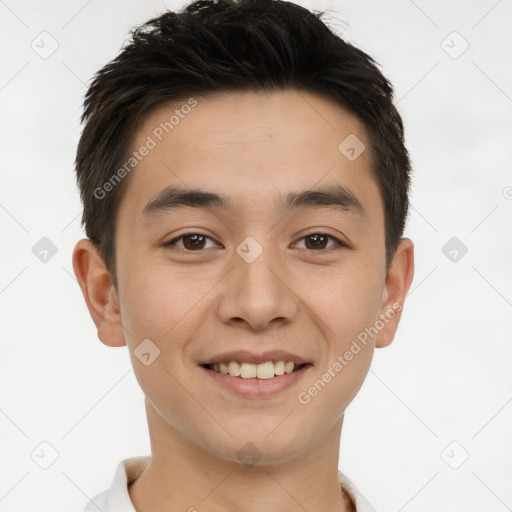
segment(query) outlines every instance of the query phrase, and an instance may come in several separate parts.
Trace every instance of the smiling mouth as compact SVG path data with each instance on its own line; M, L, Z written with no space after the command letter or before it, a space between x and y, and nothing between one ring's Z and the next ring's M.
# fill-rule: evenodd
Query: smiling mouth
M244 379L258 379L263 380L287 374L296 372L306 367L312 366L310 363L298 364L292 362L278 361L269 361L257 364L233 361L222 363L207 364L201 365L208 370L218 373Z

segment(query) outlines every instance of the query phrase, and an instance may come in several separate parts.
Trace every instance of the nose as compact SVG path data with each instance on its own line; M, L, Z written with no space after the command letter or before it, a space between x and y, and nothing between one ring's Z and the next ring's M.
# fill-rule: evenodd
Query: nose
M286 323L291 321L298 312L298 299L290 287L291 276L287 272L285 262L273 250L264 248L261 254L253 262L248 262L235 251L233 255L233 268L223 281L217 312L221 320L226 323L236 324L245 323L253 330L265 330L273 323Z

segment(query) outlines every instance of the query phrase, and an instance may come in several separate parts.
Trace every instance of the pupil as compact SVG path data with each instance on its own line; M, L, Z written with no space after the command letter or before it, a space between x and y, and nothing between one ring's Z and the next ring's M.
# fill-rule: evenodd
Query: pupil
M322 235L318 234L308 235L308 240L315 240L315 242L313 242L313 247L315 247L317 248L325 241L326 237Z
M196 248L200 245L201 241L202 240L199 240L199 244L197 243L198 241L198 239L203 239L204 237L201 235L187 235L189 236L185 237L185 240L188 240L190 243L190 240L194 240L194 242L192 242L191 246Z

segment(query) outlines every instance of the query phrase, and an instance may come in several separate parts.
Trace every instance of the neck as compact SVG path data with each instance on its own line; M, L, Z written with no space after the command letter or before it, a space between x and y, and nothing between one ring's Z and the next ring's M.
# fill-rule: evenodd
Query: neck
M290 512L318 511L327 512L349 512L354 511L351 501L338 482L338 468L339 446L343 417L334 425L327 438L321 440L309 449L285 461L268 461L263 457L251 465L226 459L193 442L161 417L147 398L146 405L150 435L152 456L146 470L129 486L129 495L138 512L162 512L170 510L226 512L243 510L247 512L259 512L263 509Z

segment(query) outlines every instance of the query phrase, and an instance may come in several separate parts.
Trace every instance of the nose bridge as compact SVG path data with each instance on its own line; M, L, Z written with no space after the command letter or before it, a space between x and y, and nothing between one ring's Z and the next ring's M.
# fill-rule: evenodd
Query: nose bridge
M284 260L278 253L277 249L269 244L270 236L261 236L259 241L252 237L247 237L237 246L233 256L233 271L229 273L227 286L224 290L219 306L219 312L224 322L236 319L243 319L255 329L261 329L277 318L289 320L296 312L296 300L294 295L286 285L286 270L283 264Z

